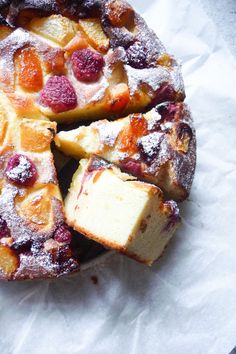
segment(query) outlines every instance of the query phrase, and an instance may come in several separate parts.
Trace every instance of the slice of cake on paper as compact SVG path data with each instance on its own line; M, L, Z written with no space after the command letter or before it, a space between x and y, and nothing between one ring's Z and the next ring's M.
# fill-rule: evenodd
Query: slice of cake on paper
M163 202L163 192L157 187L153 185L138 181L135 177L121 172L117 167L96 156L92 156L89 160L81 160L79 168L75 174L67 197L65 201L65 209L67 221L69 225L89 238L98 242L109 248L114 249L131 257L145 264L150 265L161 256L165 248L172 237L176 229L180 222L179 212L175 202L171 201Z
M104 120L93 123L89 126L83 126L74 130L57 134L55 141L59 149L66 154L79 158L87 158L92 154L96 154L109 161L116 164L122 169L148 182L153 183L161 188L169 198L179 201L186 199L190 191L194 174L196 161L196 139L192 119L189 111L186 105L182 103L167 102L158 106L146 114L133 114L128 117L111 122Z

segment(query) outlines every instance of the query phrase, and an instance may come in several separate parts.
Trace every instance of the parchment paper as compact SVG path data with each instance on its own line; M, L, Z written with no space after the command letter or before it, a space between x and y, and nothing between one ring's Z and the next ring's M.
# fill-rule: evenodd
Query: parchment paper
M228 354L236 344L236 140L236 63L216 29L199 5L198 1L186 0L133 0L132 2L156 31L169 50L182 60L188 102L194 115L198 138L198 164L191 196L182 207L183 223L165 255L151 270L122 256L113 255L102 265L98 265L71 278L54 281L19 283L0 283L0 354L7 354L107 354Z

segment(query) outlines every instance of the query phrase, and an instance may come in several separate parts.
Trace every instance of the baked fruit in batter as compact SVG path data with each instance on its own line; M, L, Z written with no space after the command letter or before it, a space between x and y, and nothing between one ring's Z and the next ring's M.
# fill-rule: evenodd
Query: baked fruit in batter
M165 102L145 114L132 114L128 117L116 120L111 122L107 120L101 120L88 126L81 126L77 129L58 133L55 139L57 147L64 153L79 159L88 157L92 154L96 154L119 166L123 170L160 187L168 197L177 201L181 201L187 198L191 188L195 167L196 137L192 119L187 106L183 103Z
M162 253L180 221L178 209L175 201L185 200L190 192L196 161L196 143L195 132L189 110L183 102L185 97L183 81L178 62L167 51L155 34L127 2L120 0L0 0L0 279L11 280L58 277L79 271L77 252L72 241L82 235L71 236L68 226L72 227L89 238L128 255L150 266ZM74 177L64 206L60 191L51 145L55 140L57 148L66 154L80 159L85 157ZM78 129L64 132L61 125L73 123ZM83 125L85 120L94 122L88 126ZM109 222L105 221L109 212ZM57 129L62 131L56 136ZM117 215L111 211L118 210Z
M166 50L153 31L149 29L144 21L126 2L118 0L93 1L89 0L82 1L19 1L17 6L12 2L5 19L11 28L6 26L0 45L0 68L5 68L0 77L0 87L11 97L13 104L18 100L23 99L54 121L67 123L84 119L96 120L100 118L109 118L142 111L160 102L168 100L178 101L184 99L184 87L179 65L176 61Z

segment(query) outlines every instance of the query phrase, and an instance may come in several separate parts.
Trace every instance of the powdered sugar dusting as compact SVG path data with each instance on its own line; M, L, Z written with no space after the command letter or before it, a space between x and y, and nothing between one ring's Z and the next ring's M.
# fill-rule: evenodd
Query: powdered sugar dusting
M174 88L176 92L184 92L184 83L183 78L180 69L181 68L177 65L175 65L171 71L170 69L170 76L173 87Z
M125 69L128 77L128 82L130 90L130 95L134 95L137 90L140 86L142 84L147 84L155 93L162 83L171 81L170 80L170 73L164 68L160 66L159 66L155 68L149 68L140 70L133 68L129 65L125 65Z
M92 124L91 126L96 128L98 130L100 138L101 146L100 148L102 149L104 145L106 145L110 147L113 147L121 130L120 124L116 122L109 123L108 121L104 120L103 121L99 121Z
M160 149L160 145L163 138L163 133L155 132L152 133L147 135L143 137L138 140L138 144L142 146L142 149L144 153L147 157L152 158L156 155L158 150Z
M156 126L157 123L161 121L162 118L160 114L154 109L152 110L147 114L151 117L148 120L148 129L149 131L153 130Z
M10 170L9 169L6 173L7 177L11 180L18 180L22 183L23 183L28 179L32 178L33 175L31 169L30 170L31 165L27 158L24 156L20 156L19 159L19 164Z

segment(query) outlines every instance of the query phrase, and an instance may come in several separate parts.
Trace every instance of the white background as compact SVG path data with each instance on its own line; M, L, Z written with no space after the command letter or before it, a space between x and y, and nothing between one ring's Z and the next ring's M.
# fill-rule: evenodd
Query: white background
M198 164L191 197L182 207L183 223L165 255L151 270L122 256L114 255L104 263L71 278L54 281L19 283L0 283L0 354L7 354L122 354L228 354L236 343L236 167L236 63L213 24L202 10L198 1L184 0L133 0L132 2L164 42L170 52L174 53L182 61L188 102L193 112L198 138ZM94 285L90 278L93 274L98 276L98 284Z

